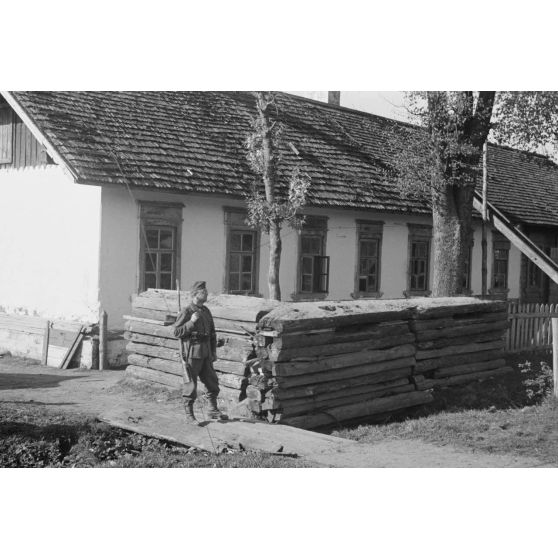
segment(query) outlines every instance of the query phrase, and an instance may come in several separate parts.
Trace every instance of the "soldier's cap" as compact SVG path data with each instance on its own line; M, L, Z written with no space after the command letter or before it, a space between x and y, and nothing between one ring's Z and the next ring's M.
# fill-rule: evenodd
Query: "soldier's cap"
M191 288L191 292L193 293L200 290L206 289L206 282L204 281L195 281L192 286Z

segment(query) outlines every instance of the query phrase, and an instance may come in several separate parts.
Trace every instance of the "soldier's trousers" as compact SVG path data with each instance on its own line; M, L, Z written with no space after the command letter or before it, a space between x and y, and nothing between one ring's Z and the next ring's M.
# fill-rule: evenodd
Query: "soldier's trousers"
M191 382L183 383L182 396L185 404L192 403L197 399L197 388L198 378L204 385L210 398L217 397L219 390L218 378L214 369L210 358L205 358L199 359L191 358L189 361L191 373Z

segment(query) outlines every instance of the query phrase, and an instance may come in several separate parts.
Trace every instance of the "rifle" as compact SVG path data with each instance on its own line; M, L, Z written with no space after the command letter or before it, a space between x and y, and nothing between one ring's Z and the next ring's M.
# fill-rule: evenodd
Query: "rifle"
M188 353L185 359L184 354L184 340L181 338L179 338L180 350L179 350L183 373L184 384L192 383L192 379L188 363L191 347L191 341L189 344ZM176 280L178 301L178 310L180 315L181 310L180 289L178 280Z

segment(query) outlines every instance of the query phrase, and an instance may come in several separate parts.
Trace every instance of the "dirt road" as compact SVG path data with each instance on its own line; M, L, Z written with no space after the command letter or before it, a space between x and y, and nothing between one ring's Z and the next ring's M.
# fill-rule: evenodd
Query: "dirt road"
M440 447L420 441L396 440L370 444L362 443L288 427L238 419L224 422L204 422L201 427L186 427L179 401L165 398L156 399L118 385L124 372L110 371L60 370L9 357L0 358L0 404L7 401L51 406L67 412L77 412L96 417L126 429L210 450L216 449L223 444L265 451L281 451L297 455L320 466L347 467L532 467L542 466L539 461L530 458L472 452L446 446Z

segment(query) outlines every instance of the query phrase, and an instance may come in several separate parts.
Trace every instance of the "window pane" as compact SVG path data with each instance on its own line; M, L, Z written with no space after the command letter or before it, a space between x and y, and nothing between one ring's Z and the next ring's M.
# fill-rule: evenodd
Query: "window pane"
M377 289L376 277L374 276L369 276L368 289L369 292L375 292Z
M156 288L156 274L152 273L146 273L145 276L145 289L152 288Z
M172 272L173 270L173 254L169 253L161 253L160 256L160 270L164 272Z
M377 241L365 241L361 243L361 257L377 257L377 249L378 245Z
M147 229L146 232L147 244L148 248L153 249L158 249L159 245L158 239L159 237L159 233L158 229Z
M310 275L303 275L302 278L302 283L301 290L304 292L312 292L312 276Z
M240 256L235 254L234 254L230 256L230 272L239 272L240 270Z
M145 255L145 271L148 272L152 272L156 271L157 263L157 254L148 252Z
M243 273L242 276L241 290L245 291L249 291L252 289L251 274L247 273Z
M362 292L366 292L367 290L367 283L366 278L360 278L359 281L359 291Z
M243 235L242 244L242 251L247 252L252 252L253 248L253 236L250 232L249 234L245 234Z
M229 276L229 289L232 291L236 291L240 290L240 278L238 273L231 273Z
M160 276L160 287L158 288L165 289L172 289L172 275L168 273L161 273Z
M320 237L302 236L301 243L301 250L303 254L314 255L321 255L321 249L322 241Z
M234 233L231 233L230 248L233 251L240 251L241 249L242 235L239 233L232 232Z
M165 249L173 249L173 232L170 230L161 230L160 233L160 248Z
M368 273L369 260L365 259L361 259L360 261L359 270L359 275L367 275Z
M371 275L375 275L376 273L376 260L369 260L368 263L368 274Z
M245 272L251 272L252 270L252 257L251 255L249 256L242 256L242 271Z
M302 260L302 273L305 274L312 274L313 270L313 259L310 257L303 257Z

